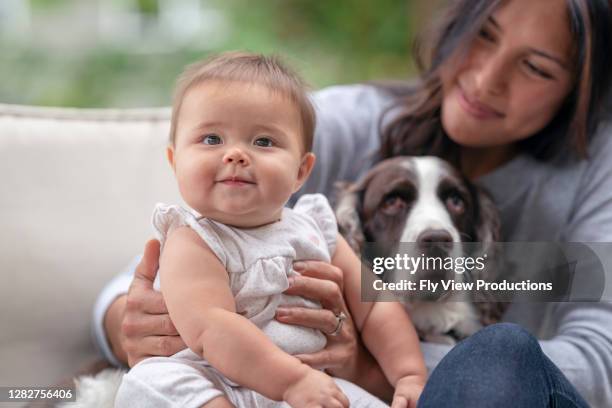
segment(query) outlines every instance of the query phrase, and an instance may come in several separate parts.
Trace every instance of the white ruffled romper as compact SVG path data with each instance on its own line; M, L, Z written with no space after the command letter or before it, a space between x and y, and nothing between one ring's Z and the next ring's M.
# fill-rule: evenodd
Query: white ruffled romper
M170 230L179 226L189 226L203 239L227 270L237 312L252 321L280 348L290 354L314 353L325 347L326 337L318 330L281 323L274 319L277 307L281 305L320 308L319 304L300 297L282 294L289 287L288 278L297 274L292 268L293 261L302 260L316 260L329 262L335 250L338 231L334 214L326 198L322 194L303 195L293 209L283 208L281 220L261 227L244 229L228 226L209 219L198 217L193 213L179 206L158 204L153 214L153 223L163 248L165 238ZM223 394L237 407L279 407L288 405L282 402L273 401L255 392L233 383L191 350L185 349L170 357L153 357L141 361L124 376L116 398L116 407L199 407ZM351 401L351 406L386 406L375 397L353 384L340 379L335 379Z

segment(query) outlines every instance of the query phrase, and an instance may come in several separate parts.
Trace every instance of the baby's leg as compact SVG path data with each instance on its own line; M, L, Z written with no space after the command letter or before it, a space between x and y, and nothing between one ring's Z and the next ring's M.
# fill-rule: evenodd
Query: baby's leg
M201 407L202 408L235 408L235 406L224 396L220 396L210 401Z
M184 350L170 357L155 357L143 360L131 369L124 377L117 393L115 404L115 408L169 408L174 407L197 408L204 406L209 407L208 402L215 403L210 407L232 407L224 391L228 388L202 360L189 350ZM223 403L227 401L227 405L213 405Z
M257 407L262 408L290 408L288 404L284 402L274 401L267 398L257 392L240 387L232 389L231 398L235 405L233 405L225 397L217 398L207 404L202 408L228 408L230 407L243 408ZM350 401L350 408L387 408L389 406L376 397L354 384L342 379L334 378L335 381ZM212 405L217 403L220 405Z

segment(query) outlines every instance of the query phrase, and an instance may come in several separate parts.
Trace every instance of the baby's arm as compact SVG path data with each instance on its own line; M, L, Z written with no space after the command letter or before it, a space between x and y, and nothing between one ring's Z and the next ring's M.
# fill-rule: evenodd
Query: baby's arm
M416 400L427 378L427 374L416 331L404 307L399 302L361 302L361 261L353 252L342 236L338 235L337 248L332 260L333 264L339 267L344 273L344 294L356 325L366 346L381 366L388 380L396 389L394 400L400 395L408 398L412 407L416 405ZM367 280L372 282L375 277L372 273Z
M308 394L317 392L344 402L344 397L331 378L321 372L314 370L283 351L267 338L261 330L247 319L236 313L227 272L216 256L195 232L187 227L180 227L170 233L160 258L161 289L171 318L181 336L190 349L204 358L229 379L258 392L273 400L285 400L294 406L311 402ZM320 400L315 400L323 406Z

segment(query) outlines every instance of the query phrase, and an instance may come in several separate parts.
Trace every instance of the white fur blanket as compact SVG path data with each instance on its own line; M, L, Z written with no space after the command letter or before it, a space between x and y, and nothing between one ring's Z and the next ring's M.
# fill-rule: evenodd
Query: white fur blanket
M84 375L77 378L74 381L76 388L76 402L66 402L57 405L58 408L113 408L115 396L125 371L113 368L107 368L95 375Z

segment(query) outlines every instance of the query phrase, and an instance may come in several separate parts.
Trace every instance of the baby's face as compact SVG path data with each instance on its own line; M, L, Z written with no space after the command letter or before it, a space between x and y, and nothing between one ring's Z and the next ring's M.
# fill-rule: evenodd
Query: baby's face
M242 227L252 227L266 224L280 219L281 211L291 194L299 189L309 174L314 162L314 156L303 152L300 114L298 108L288 98L261 85L237 82L207 81L189 90L185 95L178 117L175 145L168 149L169 160L173 166L181 194L186 203L202 215L226 224Z

